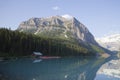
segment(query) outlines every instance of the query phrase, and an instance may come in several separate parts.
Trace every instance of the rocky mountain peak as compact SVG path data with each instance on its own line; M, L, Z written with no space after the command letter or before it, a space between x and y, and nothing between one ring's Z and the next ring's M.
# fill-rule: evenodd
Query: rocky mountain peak
M90 44L95 44L97 45L96 41L95 41L93 36L89 31L85 25L84 25L80 22L74 17L69 15L61 15L63 16L56 15L58 16L53 16L45 18L31 18L28 20L23 22L19 25L18 30L26 32L28 32L38 35L42 35L46 36L44 35L51 37L56 37L63 38L72 39L70 38L77 39L80 43L81 41L83 42L92 43Z

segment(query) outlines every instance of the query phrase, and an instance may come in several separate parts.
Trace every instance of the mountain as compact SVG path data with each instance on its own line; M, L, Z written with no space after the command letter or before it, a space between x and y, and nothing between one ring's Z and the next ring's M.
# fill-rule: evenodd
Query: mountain
M118 51L120 48L120 34L114 34L100 38L96 38L96 40L99 44L105 48L106 48L112 51Z
M96 41L95 41L93 36L85 26L86 25L84 25L77 20L76 18L71 16L71 17L67 15L62 15L64 16L53 16L45 18L32 18L27 21L22 22L19 26L18 30L21 31L28 32L41 36L46 36L56 38L54 37L65 39L75 39L79 41L80 42L86 42L97 45Z
M21 22L17 30L19 30L21 32L31 33L37 35L41 37L45 37L55 39L65 40L71 43L73 43L78 44L84 48L88 49L88 50L93 52L95 53L102 52L103 54L104 50L101 46L97 45L99 44L95 41L94 37L89 31L85 25L78 21L75 17L68 15L65 15L61 16L54 16L43 18L30 18L29 20Z

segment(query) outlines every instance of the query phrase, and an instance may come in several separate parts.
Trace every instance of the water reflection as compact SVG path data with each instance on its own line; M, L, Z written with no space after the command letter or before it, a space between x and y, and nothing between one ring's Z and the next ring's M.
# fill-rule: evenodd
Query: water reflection
M103 65L102 66L97 73L97 75L95 79L96 80L120 80L120 59L116 58L114 59L112 59L112 60L108 62Z
M36 59L32 62L35 63L37 63L42 61L42 59Z
M24 58L15 60L4 61L0 62L0 79L9 80L94 80L97 71L100 67L105 61L105 59L100 59L102 58L96 59L92 57L88 58L73 57L71 58L67 58L51 59L41 59L36 61L32 59L28 58Z

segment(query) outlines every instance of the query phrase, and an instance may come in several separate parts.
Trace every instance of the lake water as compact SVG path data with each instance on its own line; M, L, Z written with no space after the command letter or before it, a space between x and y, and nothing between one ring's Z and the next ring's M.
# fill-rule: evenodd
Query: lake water
M96 74L97 74L95 78L95 80L120 80L120 59L116 58L113 58L113 59L106 63L102 65L100 69L98 70Z
M50 59L40 59L24 58L13 60L1 61L0 64L0 80L103 80L98 72L100 68L106 61L105 59L99 58L88 57L84 58L78 57L74 57L70 58L66 58ZM114 79L117 80L119 80L118 79ZM109 79L104 79L107 80ZM97 72L97 76L96 74ZM111 80L110 78L109 80ZM113 78L112 80L114 80ZM120 80L120 77L119 79Z

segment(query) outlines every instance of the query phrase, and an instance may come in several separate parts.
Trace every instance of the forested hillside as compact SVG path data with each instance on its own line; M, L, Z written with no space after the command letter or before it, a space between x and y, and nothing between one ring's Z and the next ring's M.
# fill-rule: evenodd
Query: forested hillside
M77 43L64 40L56 39L52 39L43 37L39 37L35 35L31 34L26 34L21 32L8 30L8 29L3 28L1 29L0 30L0 56L25 56L30 55L34 52L32 51L38 51L42 53L44 54L42 55L57 56L82 56L80 55L85 56L94 55L95 51L87 49L88 48L83 47L78 44Z

